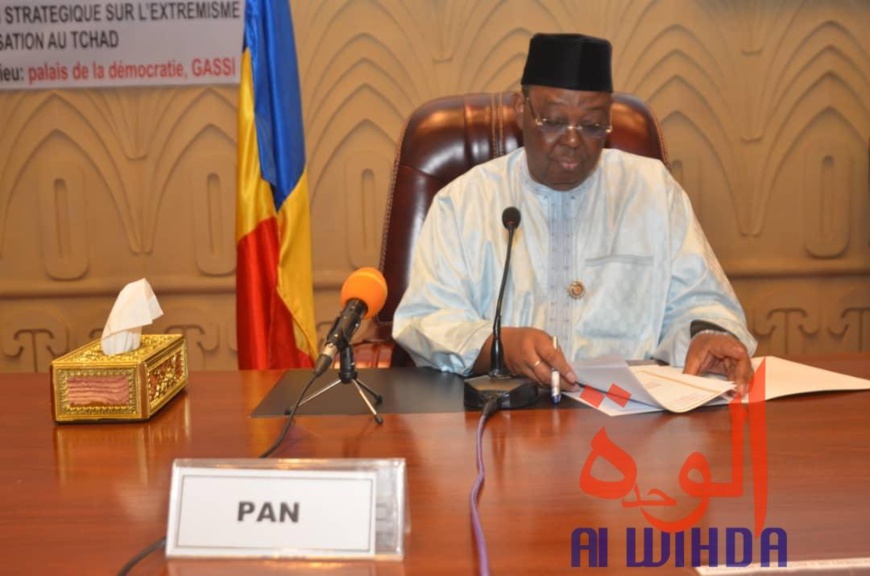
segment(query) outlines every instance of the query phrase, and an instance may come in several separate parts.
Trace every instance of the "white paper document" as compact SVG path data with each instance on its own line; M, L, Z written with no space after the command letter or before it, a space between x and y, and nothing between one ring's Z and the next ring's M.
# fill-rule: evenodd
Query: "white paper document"
M761 364L764 360L764 399L769 400L785 396L828 391L870 390L870 380L842 374L771 356L756 358L752 360L753 366L758 374Z
M734 384L715 376L704 377L684 375L678 367L650 365L629 366L622 358L606 357L576 362L573 368L583 386L580 391L562 394L612 416L635 414L666 410L678 413L686 412L701 406L725 405L733 398ZM770 356L751 359L756 375L751 387L754 392L743 396L743 402L768 400L785 396L814 392L870 389L870 380L845 375Z
M705 404L724 395L729 395L735 388L734 383L716 378L695 376L683 374L681 369L668 366L640 366L629 368L641 384L653 397L660 406L672 412L686 412Z
M610 415L621 415L666 410L673 412L686 412L733 391L733 383L717 379L684 375L680 369L668 366L643 365L629 367L625 360L617 357L604 357L575 363L573 367L585 389L578 392L567 392L567 396L600 410Z

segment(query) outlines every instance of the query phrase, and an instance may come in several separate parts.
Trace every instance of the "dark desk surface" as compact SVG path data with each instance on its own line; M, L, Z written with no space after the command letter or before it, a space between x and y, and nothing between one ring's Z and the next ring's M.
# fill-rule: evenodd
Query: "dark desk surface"
M0 574L114 574L132 556L165 533L172 459L254 457L269 446L281 429L282 419L248 417L281 376L281 372L192 373L189 389L149 422L138 424L55 425L51 419L49 376L42 374L0 374L0 391L7 400L0 425ZM608 527L611 569L596 574L625 573L626 528L649 526L638 507L625 507L620 499L597 498L583 492L578 484L593 436L604 427L609 438L633 457L641 491L657 488L678 498L670 513L674 518L691 513L699 501L681 490L678 473L690 452L701 451L709 461L713 481L731 479L731 423L728 408L704 409L685 415L656 414L611 418L587 408L558 410L548 408L496 414L487 426L484 443L487 477L480 505L493 574L545 574L571 571L571 533L578 527ZM165 561L162 551L149 557L133 574L191 575L311 573L324 574L476 574L477 568L467 500L475 475L475 435L479 413L449 412L441 413L385 414L383 427L367 416L302 415L275 457L403 457L407 460L412 526L403 563L315 563L232 561ZM763 403L767 450L767 524L787 531L789 560L870 556L870 392L849 392L785 398ZM752 461L748 438L743 461L743 496L713 498L698 527L754 527L753 485L763 481ZM824 358L801 358L808 363L870 379L870 353ZM629 569L630 574L693 573L671 566L660 570Z

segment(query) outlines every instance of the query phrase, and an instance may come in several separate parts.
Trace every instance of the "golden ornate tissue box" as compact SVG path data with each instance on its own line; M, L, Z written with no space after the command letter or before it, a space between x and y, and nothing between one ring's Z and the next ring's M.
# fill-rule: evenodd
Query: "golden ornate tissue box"
M102 352L99 339L54 360L51 365L52 399L54 419L59 422L103 421L136 421L149 419L186 386L188 379L188 360L184 337L177 334L142 334L139 349L109 357Z

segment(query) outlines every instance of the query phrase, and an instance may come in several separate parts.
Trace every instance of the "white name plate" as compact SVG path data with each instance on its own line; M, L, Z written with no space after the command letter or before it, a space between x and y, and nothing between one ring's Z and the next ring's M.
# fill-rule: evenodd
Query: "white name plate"
M403 459L263 460L259 459L206 460L179 459L174 462L171 488L166 551L168 557L349 558L402 557L406 515L405 464Z

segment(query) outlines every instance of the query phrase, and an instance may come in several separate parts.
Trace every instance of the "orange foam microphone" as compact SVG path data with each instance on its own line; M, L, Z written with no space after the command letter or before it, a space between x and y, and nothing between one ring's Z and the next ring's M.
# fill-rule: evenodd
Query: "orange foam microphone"
M343 308L327 335L325 343L315 365L314 373L316 377L322 375L333 363L336 355L342 350L349 346L353 335L359 327L362 319L371 317L378 313L385 304L388 291L386 282L382 274L378 269L371 267L364 267L353 272L344 282L341 292L341 301Z
M367 310L364 316L367 320L377 314L384 306L388 293L387 283L383 275L377 268L369 267L364 267L353 272L344 282L341 292L341 300L342 306L346 306L353 299L361 300L365 305Z

